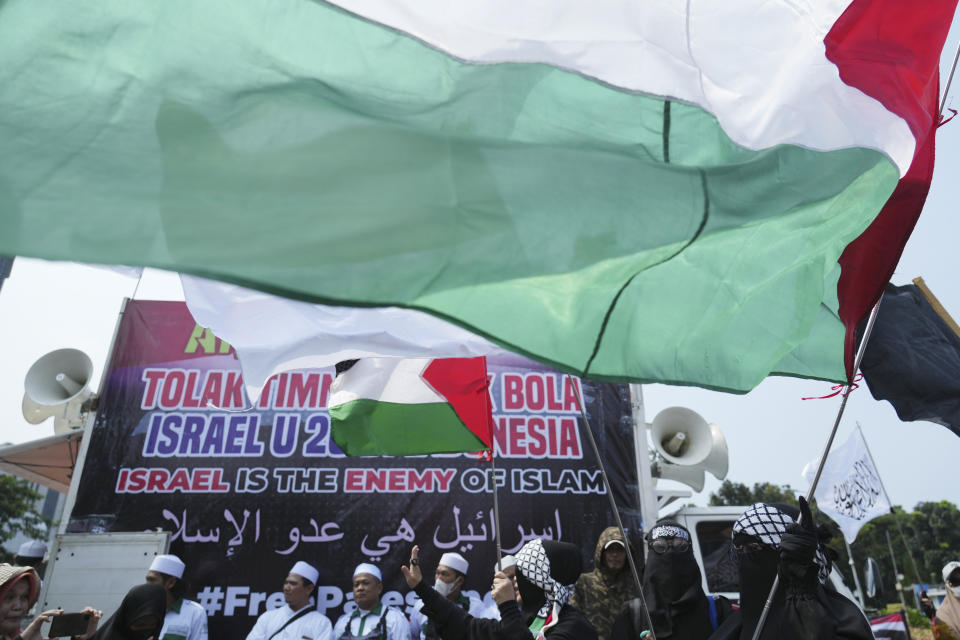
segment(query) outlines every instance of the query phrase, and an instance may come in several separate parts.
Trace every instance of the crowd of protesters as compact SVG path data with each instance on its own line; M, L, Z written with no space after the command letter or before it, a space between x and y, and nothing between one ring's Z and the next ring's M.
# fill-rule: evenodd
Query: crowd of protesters
M383 602L382 568L365 562L357 565L351 577L354 608L334 621L317 611L314 594L320 571L305 561L295 561L283 583L284 605L260 615L245 640L631 640L650 637L689 640L749 640L765 618L760 638L781 640L838 638L866 640L873 637L868 621L854 603L834 590L827 578L831 562L814 525L808 505L801 499L799 509L783 504L755 504L735 522L730 546L739 570L740 604L704 593L701 571L694 556L690 532L676 522L660 521L644 536L645 554L634 548L617 527L605 529L596 543L593 569L583 572L581 549L571 543L537 539L528 541L514 556L505 556L489 569L492 606L461 591L471 567L460 553L444 553L434 570L433 584L426 582L417 545L412 548L409 561L400 570L407 585L418 596L409 619L402 611ZM88 627L73 640L207 640L207 616L202 606L185 598L185 564L174 555L154 557L142 583L130 589L117 611L101 623L102 613L88 606L83 612ZM22 565L0 565L0 640L43 640L43 625L63 614L58 609L28 615L38 598L40 578L26 556L17 555ZM960 561L943 568L949 593L933 619L940 638L960 638ZM769 598L775 579L779 587Z

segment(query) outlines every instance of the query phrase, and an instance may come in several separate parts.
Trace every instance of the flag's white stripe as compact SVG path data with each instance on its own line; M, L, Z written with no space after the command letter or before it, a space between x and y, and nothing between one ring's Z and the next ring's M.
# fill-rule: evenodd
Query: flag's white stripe
M185 299L191 313L199 324L212 330L217 336L231 344L237 350L249 399L254 403L266 381L274 374L289 370L330 367L343 360L377 357L471 357L506 353L503 349L476 335L426 313L392 307L378 308L351 308L312 304L286 299L238 286L181 274Z
M328 406L332 408L355 400L368 399L401 404L445 403L446 399L430 387L421 377L423 371L432 360L428 358L406 359L392 358L369 358L360 360L351 368L336 378L332 386Z
M875 624L871 624L872 629L873 631L888 630L905 631L905 624L901 621L897 621L893 622L887 622Z
M730 139L752 150L788 143L819 150L859 147L878 149L889 155L903 175L912 161L915 141L906 122L874 99L843 83L835 65L826 58L823 40L851 0L642 0L457 0L331 0L352 13L409 34L460 59L478 63L523 62L544 63L580 73L621 88L674 98L699 105L716 116Z

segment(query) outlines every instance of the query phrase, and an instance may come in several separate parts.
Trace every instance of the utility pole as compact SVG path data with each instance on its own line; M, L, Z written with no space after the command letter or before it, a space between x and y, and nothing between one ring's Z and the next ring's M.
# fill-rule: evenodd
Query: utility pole
M900 598L904 611L907 607L901 581L903 577L899 572L897 566L891 541L889 531L885 531L889 551L894 569L896 582L895 586Z
M634 426L635 451L639 497L644 530L649 531L657 522L659 510L655 486L651 470L650 454L647 434L648 430L645 415L641 384L629 384Z
M855 594L859 602L862 610L866 608L864 594L857 569L855 563L851 547L845 536L843 537L848 555L849 564L853 575L855 587Z

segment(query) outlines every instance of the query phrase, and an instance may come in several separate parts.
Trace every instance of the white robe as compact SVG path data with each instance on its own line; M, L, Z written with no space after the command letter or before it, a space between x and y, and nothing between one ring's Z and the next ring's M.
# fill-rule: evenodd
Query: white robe
M274 636L273 634L283 626L296 613L286 603L283 607L266 612L259 617L253 628L247 636L246 640L269 640L272 636L274 640L332 640L331 623L327 617L315 610L299 618L284 628L282 632ZM307 608L313 606L308 604Z
M392 607L384 606L380 616L371 612L363 618L363 631L365 635L375 628L380 620L381 616L386 616L386 627L388 640L411 640L409 623L403 613ZM360 636L361 616L352 617L352 614L343 614L338 620L334 628L333 639L337 640L345 634L349 624L351 635Z
M159 640L207 640L208 636L207 625L207 617L204 608L196 602L184 599L180 599L166 612Z

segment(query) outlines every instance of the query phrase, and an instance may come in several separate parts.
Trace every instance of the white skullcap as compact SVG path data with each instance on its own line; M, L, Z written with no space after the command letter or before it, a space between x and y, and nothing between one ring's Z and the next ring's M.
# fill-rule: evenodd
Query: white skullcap
M944 566L942 572L942 576L945 583L949 576L952 572L960 567L960 562L955 561L951 561Z
M298 575L304 578L310 582L316 584L319 576L318 570L311 565L303 561L297 561L289 573Z
M516 566L517 562L515 557L512 555L506 555L501 558L499 565L500 565L500 569L495 562L494 571L501 571L512 566Z
M458 553L453 552L449 552L443 554L439 562L440 565L446 566L465 575L468 571L469 563L463 556Z
M48 550L47 544L38 540L31 540L20 545L17 555L24 558L43 558Z
M176 555L159 555L155 557L150 566L149 570L175 577L179 579L182 578L185 569L185 565Z
M380 569L375 565L368 563L361 563L354 569L353 577L355 577L359 574L368 574L374 576L378 581L382 582L382 575Z

